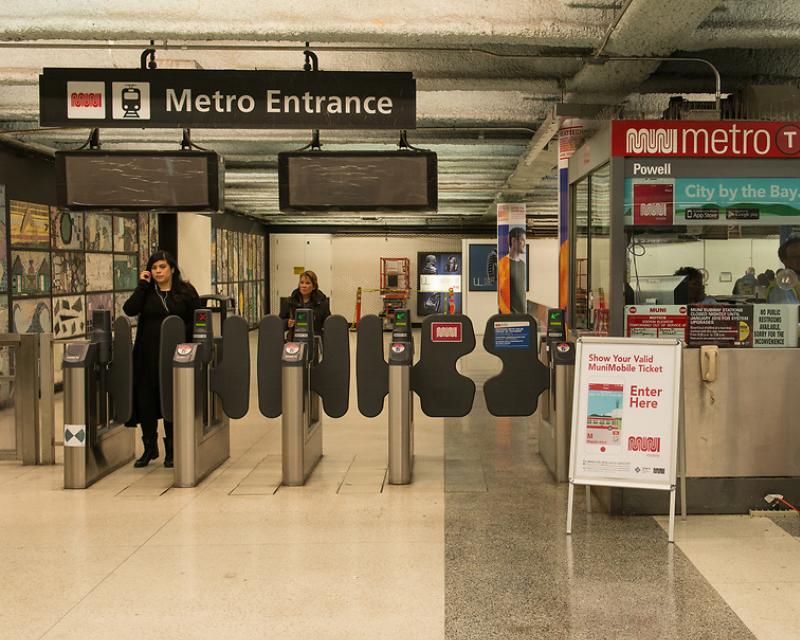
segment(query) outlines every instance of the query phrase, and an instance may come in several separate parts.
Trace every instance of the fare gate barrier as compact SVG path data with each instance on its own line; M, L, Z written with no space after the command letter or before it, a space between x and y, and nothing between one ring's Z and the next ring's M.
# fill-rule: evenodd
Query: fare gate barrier
M389 365L384 361L382 327L378 316L367 316L361 319L358 328L357 371L359 411L366 417L375 417L382 412L385 396L389 394L389 480L391 484L406 484L410 482L413 459L413 392L419 396L422 412L431 417L464 417L472 410L476 386L471 379L456 370L456 361L474 350L476 342L471 321L465 314L427 316L422 324L419 362L412 366L413 342L410 347L394 335L390 344ZM528 416L536 411L539 394L548 387L547 368L539 363L536 352L537 325L533 318L525 314L494 315L488 320L484 337L484 348L502 360L503 367L500 373L484 382L484 397L490 413L497 416Z
M228 300L219 296L203 296L200 301L210 306L195 310L191 343L185 343L185 327L182 319L172 315L163 321L160 347L162 371L161 382L162 415L173 422L174 454L174 486L182 488L193 487L226 460L230 454L230 418L239 419L247 413L249 402L250 365L247 322L241 316L228 316ZM215 334L215 328L221 328L221 336Z
M539 433L539 447L540 455L556 482L568 482L569 468L569 452L571 437L571 424L575 355L575 343L567 341L564 310L555 308L547 311L547 333L542 339L540 347L540 359L544 365L548 367L550 380L549 391L545 398L540 416Z
M300 486L304 484L323 455L323 433L319 402L321 398L324 411L330 417L337 418L346 414L349 403L349 326L344 317L338 315L330 316L324 322L321 356L317 338L314 334L313 311L309 309L297 309L294 317L295 323L293 340L284 344L284 329L282 319L273 315L264 317L259 326L258 357L258 386L260 412L268 418L282 416L282 481L285 486Z
M0 346L14 352L2 361L0 377L0 398L4 407L13 402L14 408L14 446L0 451L0 460L21 460L23 465L55 464L54 413L54 379L53 352L54 342L52 333L1 333Z
M132 358L132 335L130 321L124 317L118 317L113 326L113 340L110 310L95 310L92 314L92 328L89 341L71 342L65 345L63 361L64 409L64 489L83 489L135 458L135 430L126 428L125 423L131 418L133 381Z
M389 395L388 412L388 480L390 484L410 484L412 477L414 453L414 404L411 386L411 372L413 364L414 344L411 332L408 310L398 309L395 315L395 322L390 344L388 365L383 359L382 323L380 317L373 315L367 316L359 322L357 358L359 386L359 407L362 414L373 417L382 411L384 395ZM361 393L362 377L367 376L367 372L375 376L371 381L374 385L369 388L370 398Z

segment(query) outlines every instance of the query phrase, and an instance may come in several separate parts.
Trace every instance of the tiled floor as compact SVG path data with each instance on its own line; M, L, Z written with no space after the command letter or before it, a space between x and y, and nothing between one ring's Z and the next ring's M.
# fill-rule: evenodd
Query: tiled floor
M536 419L497 419L487 415L479 389L473 414L464 419L430 419L416 411L416 458L414 484L394 487L385 483L386 415L370 420L359 416L353 395L347 416L325 422L325 456L305 487L280 487L280 420L261 418L255 401L249 416L232 424L232 457L195 489L170 489L171 473L158 463L143 469L124 468L84 491L63 491L61 466L32 468L0 463L0 638L26 639L219 638L449 638L682 638L736 639L758 638L799 637L782 621L772 626L751 612L770 610L770 602L796 612L799 591L793 583L794 564L781 565L791 553L798 541L773 525L745 518L696 519L678 525L674 547L654 518L613 518L597 513L585 515L580 491L573 537L564 536L566 487L553 484L536 454ZM491 357L478 353L466 358L462 368L479 381L495 370ZM764 557L774 579L765 583L760 573L729 560L743 542L750 563ZM725 551L716 544L724 537L733 545Z

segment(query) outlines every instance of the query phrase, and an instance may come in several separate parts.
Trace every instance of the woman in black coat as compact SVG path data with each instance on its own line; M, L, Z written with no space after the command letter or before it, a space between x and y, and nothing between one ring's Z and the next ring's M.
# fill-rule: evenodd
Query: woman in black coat
M307 270L300 275L298 287L291 294L288 309L279 316L284 320L285 326L292 330L295 322L295 313L297 309L308 308L313 310L313 325L315 335L321 335L324 320L331 315L329 299L319 289L317 276L313 271Z
M140 274L138 286L122 307L127 316L139 316L133 352L134 393L133 416L129 424L141 423L144 454L134 463L134 467L143 467L159 456L157 441L157 424L161 416L159 382L159 358L161 325L166 316L175 315L182 317L187 328L187 341L190 340L194 311L201 306L196 289L188 282L183 280L174 257L166 251L158 251L150 257L145 268ZM164 420L165 467L173 467L172 423Z

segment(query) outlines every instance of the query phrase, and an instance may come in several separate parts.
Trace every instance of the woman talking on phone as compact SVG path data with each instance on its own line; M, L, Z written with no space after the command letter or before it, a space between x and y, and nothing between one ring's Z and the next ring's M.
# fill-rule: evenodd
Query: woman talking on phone
M133 416L129 424L141 424L144 454L134 463L134 467L146 467L150 461L158 458L157 425L161 416L159 382L159 358L161 325L166 316L175 315L182 317L187 328L187 334L191 333L194 311L201 306L199 297L194 287L182 278L175 258L168 252L159 250L150 257L145 268L140 274L137 288L122 307L127 316L138 316L138 324L133 351L133 373L134 377ZM172 423L164 420L165 467L173 467Z

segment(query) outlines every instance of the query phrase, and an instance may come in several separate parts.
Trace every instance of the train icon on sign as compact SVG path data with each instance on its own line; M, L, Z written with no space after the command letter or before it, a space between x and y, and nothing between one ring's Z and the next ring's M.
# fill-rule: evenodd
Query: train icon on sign
M114 120L150 120L150 82L113 82L112 87L112 116Z
M134 86L130 86L123 88L121 96L122 104L122 108L124 112L124 118L139 118L139 112L141 108L141 90Z

